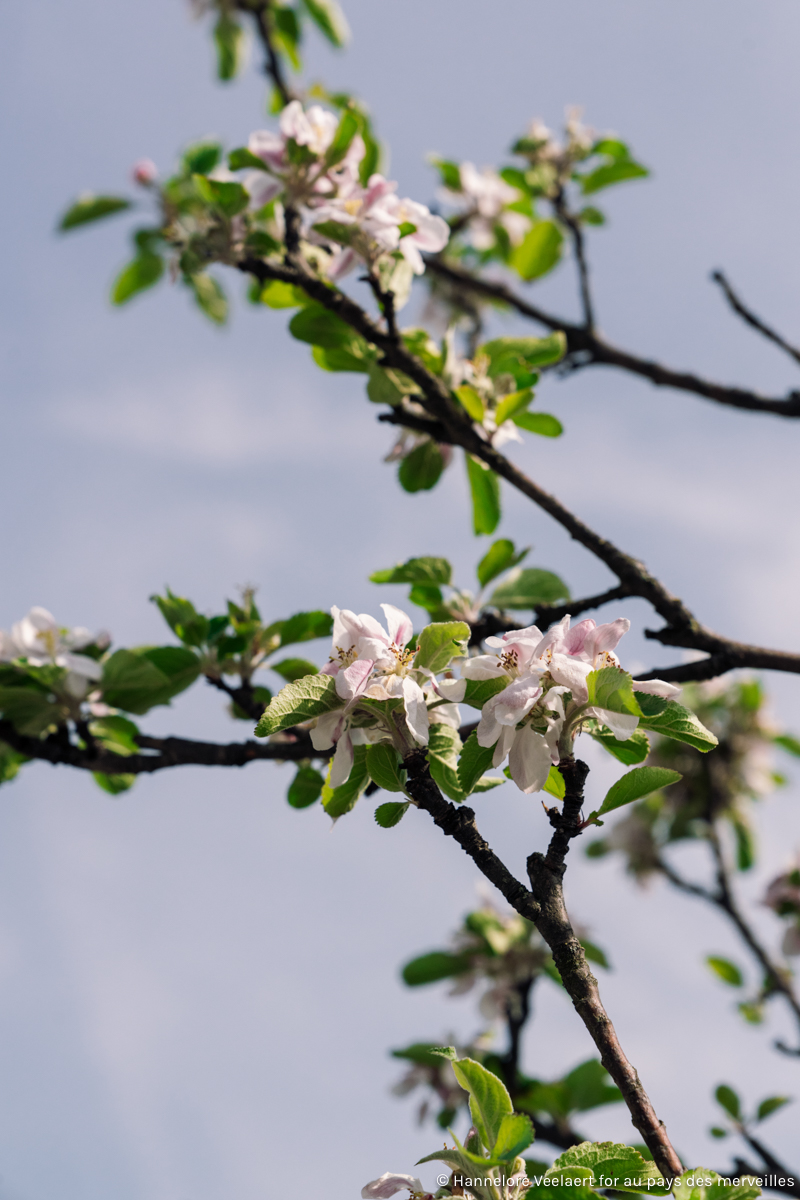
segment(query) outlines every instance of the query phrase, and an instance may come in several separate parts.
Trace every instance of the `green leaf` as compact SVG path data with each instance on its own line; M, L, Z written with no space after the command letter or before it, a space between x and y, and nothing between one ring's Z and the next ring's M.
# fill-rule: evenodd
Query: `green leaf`
M675 1200L752 1200L761 1195L761 1189L756 1178L745 1176L738 1176L740 1181L738 1185L728 1184L714 1171L700 1167L696 1167L685 1172L675 1183L673 1189Z
M266 284L260 294L260 302L274 309L301 307L308 303L308 298L302 290L291 285L274 279Z
M488 355L490 362L489 376L495 377L500 374L509 373L516 375L514 363L524 363L527 368L550 365L560 360L566 352L566 339L564 333L559 331L542 338L532 337L502 337L483 344L479 348L479 353Z
M261 718L255 731L257 737L268 736L343 706L343 702L336 692L335 681L332 676L316 674L307 676L287 685L273 698Z
M217 325L225 324L228 314L228 302L224 291L218 281L210 275L203 273L190 275L188 282L192 289L198 305L208 318Z
M307 343L329 349L350 349L355 341L364 341L340 318L320 304L310 304L293 317L289 324L289 330L293 337Z
M268 173L268 169L264 160L252 152L246 147L238 147L231 151L228 156L228 166L231 171L235 171L245 169L257 169Z
M114 305L122 305L139 293L155 285L164 273L164 262L160 255L152 253L144 253L137 256L124 268L117 277L112 288L111 298Z
M479 423L483 421L485 414L485 410L483 401L477 391L469 385L465 385L455 388L455 394L463 407L470 417L475 421Z
M679 781L683 777L680 773L666 768L647 766L633 768L610 788L599 810L591 814L589 820L596 818Z
M460 1086L470 1094L470 1109L474 1125L485 1148L491 1153L497 1140L504 1117L513 1115L513 1106L507 1090L499 1078L477 1062L469 1058L453 1061L453 1070Z
M280 623L280 643L281 647L329 636L332 632L333 620L330 613L318 610L297 613Z
M342 11L336 0L301 0L308 14L329 42L336 47L341 48L346 44L350 36L349 27Z
M551 766L543 788L548 794L552 795L559 800L563 800L565 796L566 786L565 781L561 773L556 766Z
M733 827L736 845L736 862L738 871L748 871L755 865L757 855L755 836L752 828L746 818L735 812L730 819Z
M109 774L98 772L93 772L92 774L95 781L102 790L112 795L118 795L130 789L136 781L137 777L135 774Z
M199 193L206 202L212 205L229 217L233 217L246 209L249 203L250 198L248 193L242 184L236 181L222 181L209 178L199 173L192 177Z
M589 704L612 712L639 716L643 715L638 703L638 694L634 695L631 676L620 668L614 667L606 667L589 673L586 680ZM660 704L666 703L661 699Z
M571 1179L589 1186L595 1186L600 1177L613 1179L613 1191L644 1192L655 1195L667 1195L670 1187L660 1186L655 1182L663 1179L661 1173L654 1162L646 1160L634 1147L608 1142L585 1142L570 1148L558 1157L546 1173L546 1178L564 1180Z
M792 1102L792 1097L776 1095L765 1099L759 1104L756 1115L756 1119L759 1123L787 1104Z
M133 651L125 649L116 650L104 664L101 685L104 703L137 714L143 714L156 705L167 705L172 698L192 684L200 673L200 664L196 655L184 647L166 646Z
M718 978L730 986L739 987L743 986L744 980L741 970L735 964L728 960L717 956L707 956L705 962Z
M419 557L407 559L405 563L399 563L394 567L376 571L369 576L369 580L374 583L449 584L452 580L452 567L448 560L440 557Z
M355 136L359 131L361 123L358 114L347 108L342 114L334 138L326 153L326 161L329 167L336 165L344 159L352 143Z
M367 342L359 338L355 338L351 349L335 348L327 348L316 345L312 347L312 357L315 363L323 369L332 372L344 372L369 373L375 356Z
M0 687L0 710L6 718L11 721L20 733L29 736L38 736L52 725L59 724L63 718L61 708L50 701L48 693L38 688L26 687Z
M410 388L406 390L404 379L399 373L382 368L376 362L370 366L369 379L367 385L367 395L371 402L381 404L398 405L409 391L415 391L416 387L412 384Z
M445 723L432 724L429 730L428 759L431 775L440 788L449 799L459 802L465 798L461 788L458 770L458 756L462 748L462 744L458 731Z
M713 749L718 743L716 736L706 728L691 711L673 701L664 702L661 698L642 693L636 692L635 696L643 715L639 723L640 727L681 742L688 744L705 753Z
M352 810L361 795L369 784L369 777L366 761L367 746L362 745L354 747L354 762L348 779L339 787L332 789L325 782L322 792L322 801L325 812L335 820Z
M11 782L17 775L21 766L30 760L24 755L14 750L5 743L0 741L0 784Z
M513 422L519 427L538 435L552 438L561 436L564 431L562 423L553 415L539 412L538 413L525 412L516 414L512 418Z
M217 53L217 68L218 78L222 81L231 81L236 75L240 67L244 40L242 30L238 23L226 13L222 12L215 26L213 35Z
M525 281L530 281L539 278L553 269L560 259L563 242L563 235L557 224L550 220L542 220L533 225L523 240L512 252L511 265Z
M458 760L457 772L459 787L464 797L470 795L486 770L491 767L495 747L481 747L477 741L477 733L473 729L464 745Z
M476 709L482 709L486 702L508 685L509 681L507 677L502 677L480 680L467 680L464 698L464 703Z
M503 778L496 776L482 775L473 787L473 793L480 794L493 790L497 787L501 786L506 782Z
M398 471L398 478L403 489L410 493L431 489L435 486L442 474L445 466L444 459L437 444L430 440L424 440L401 460Z
M445 670L453 657L464 655L470 632L469 626L463 621L431 623L423 629L418 642L418 647L414 662L415 668L427 668L435 674Z
M381 789L391 792L404 792L405 786L401 765L399 761L397 752L392 745L385 742L367 746L367 769L371 778Z
M593 724L588 730L593 739L617 759L627 766L631 766L642 762L646 759L650 749L649 740L645 732L638 727L626 741L619 740L604 726L598 722Z
M490 603L501 609L532 609L544 604L551 605L570 598L570 592L560 577L549 571L536 568L516 568L491 595Z
M410 806L409 802L388 802L377 806L374 814L375 820L380 827L385 828L391 828L398 824Z
M128 209L132 207L131 202L125 198L113 196L87 194L80 197L67 211L62 218L58 227L60 231L66 231Z
M138 753L140 749L136 739L139 734L139 729L133 722L119 715L112 715L91 721L89 728L92 735L108 750L118 755L127 756Z
M222 156L222 148L219 143L211 141L203 141L189 146L184 153L182 159L182 167L185 175L206 175L218 165Z
M590 1059L575 1068L563 1078L562 1082L569 1093L569 1112L584 1112L611 1103L616 1103L622 1100L622 1095L619 1089L611 1083L611 1078L598 1059Z
M800 740L794 736L789 734L782 734L774 737L774 743L796 757L800 757Z
M631 179L648 177L649 173L648 169L633 161L619 161L614 163L599 167L593 171L581 177L581 191L585 195L593 194L609 186Z
M517 552L513 541L506 539L499 539L493 543L486 554L480 561L477 567L477 575L480 585L484 587L495 578L506 570L518 564L529 552L529 548Z
M471 969L471 957L465 954L458 954L442 951L434 951L411 960L402 968L402 979L408 987L415 987L425 985L462 974Z
M524 388L505 395L497 405L494 416L498 427L509 419L516 420L516 416L523 415L523 411L531 401L533 394L531 388Z
M516 1113L504 1116L500 1124L495 1143L492 1149L492 1157L503 1162L511 1162L533 1143L535 1136L531 1120L526 1114Z
M599 227L604 225L606 221L605 215L599 209L594 206L585 206L578 214L580 221L585 224L592 226Z
M349 247L358 231L357 225L331 220L314 224L314 230L328 241L332 241Z
M289 805L297 809L301 809L311 806L320 798L324 784L324 779L320 772L309 766L300 766L287 792L287 800Z
M298 657L293 657L282 660L277 663L269 663L270 668L277 673L288 682L292 683L304 677L317 674L319 670L316 664Z
M709 1127L709 1135L718 1139L722 1139L728 1137L728 1132L726 1129L716 1126Z
M741 1117L741 1105L740 1100L736 1092L728 1085L722 1084L717 1087L715 1093L715 1097L720 1106L734 1119L737 1120Z
M438 615L442 615L440 611L443 606L444 598L441 589L437 586L432 585L416 584L411 587L408 598L409 602L419 606L428 611L430 617L434 618Z
M501 514L500 503L500 485L498 476L478 459L465 452L465 457L473 507L473 528L476 535L493 533L499 523Z
M149 598L155 602L168 625L183 643L190 646L202 646L207 639L209 634L209 619L197 612L191 601L183 597L175 596L168 587L165 596L154 595Z
M616 138L601 138L592 148L592 154L606 156L616 161L630 160L630 151L628 146L620 140Z

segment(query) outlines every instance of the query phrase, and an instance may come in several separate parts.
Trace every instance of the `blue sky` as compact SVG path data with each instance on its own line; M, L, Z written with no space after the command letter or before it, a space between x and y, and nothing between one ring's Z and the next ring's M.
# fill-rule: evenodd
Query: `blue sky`
M390 1097L389 1045L476 1029L469 1001L401 990L397 965L441 940L476 897L477 872L421 818L381 832L366 804L332 831L321 811L292 812L283 799L289 768L165 773L114 801L85 779L39 764L1 794L0 886L0 1185L9 1199L209 1200L235 1193L243 1200L312 1190L344 1200L385 1169L406 1171L438 1138L415 1127L410 1107ZM4 572L0 628L42 603L66 623L110 628L120 645L165 637L148 596L168 583L209 611L250 581L270 616L334 603L363 610L403 594L367 584L368 572L414 553L446 553L465 578L481 552L465 517L466 484L456 468L434 494L404 495L381 460L391 442L353 377L321 375L279 314L245 307L238 280L230 328L211 329L180 290L165 286L120 313L107 304L108 285L126 256L126 219L60 240L52 233L59 213L80 190L125 190L131 162L146 154L167 170L182 144L213 131L234 146L264 123L264 83L254 70L228 88L214 83L207 31L180 1L48 0L3 10L2 142L6 166L2 306ZM796 385L796 370L729 315L707 278L720 265L752 304L797 343L800 337L796 203L800 174L796 53L800 16L792 0L676 0L660 7L629 0L435 0L349 0L353 44L343 56L310 44L308 73L367 97L403 193L430 201L435 189L428 152L494 164L534 114L556 125L566 104L583 104L587 122L622 134L654 175L608 195L609 226L591 238L600 326L624 346L775 393ZM560 443L531 439L518 461L601 531L641 557L712 626L743 639L797 649L797 426L725 410L601 370L542 384L539 403L568 427ZM717 1165L724 1158L703 1132L714 1118L709 1092L724 1078L754 1101L771 1092L797 1092L797 1065L768 1051L780 1017L766 1030L744 1029L701 963L709 951L742 958L725 927L683 899L633 890L613 869L575 859L567 898L614 961L603 991L623 1041L686 1159ZM576 592L603 588L606 574L531 506L508 495L502 533L535 548L532 561L563 573ZM525 1052L530 1073L554 1076L589 1055L592 1047L565 1000L543 984ZM538 804L505 787L481 802L480 825L517 871L548 834ZM800 845L794 784L763 805L763 869L744 888L754 899ZM202 689L147 719L149 729L221 738L240 736L210 689ZM577 310L568 264L535 292L567 315ZM770 681L781 721L800 729L797 684L790 678ZM591 1136L629 1137L624 1111L606 1110L583 1123ZM672 660L635 633L627 657L643 667ZM793 1150L791 1108L766 1127L775 1149ZM640 631L648 615L636 602L624 608ZM598 762L597 791L614 770Z

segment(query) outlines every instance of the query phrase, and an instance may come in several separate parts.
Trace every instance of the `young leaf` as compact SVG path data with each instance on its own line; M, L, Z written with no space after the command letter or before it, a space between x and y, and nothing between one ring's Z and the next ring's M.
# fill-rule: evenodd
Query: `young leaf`
M398 470L398 478L403 489L410 493L432 489L438 482L444 470L445 462L438 445L430 440L424 440L401 460Z
M405 965L402 971L402 979L408 987L422 986L461 974L471 969L471 960L468 955L439 951L435 951L415 958Z
M556 766L551 766L543 790L554 796L558 800L563 800L565 796L566 786L563 776Z
M744 980L741 970L733 963L726 959L715 956L707 956L705 960L707 964L717 977L730 986L740 987L744 984Z
M490 603L501 609L532 609L545 604L553 604L570 599L570 592L562 580L552 572L536 568L516 568L491 595Z
M325 783L322 790L322 801L325 812L335 820L352 810L361 795L369 784L369 776L366 763L366 753L367 747L362 745L354 747L354 762L348 779L339 787L332 789Z
M139 729L133 722L119 715L112 715L91 721L89 728L92 735L108 750L118 755L127 756L138 753L140 749L136 739L139 734Z
M367 391L368 398L374 403L387 404L394 406L400 404L406 392L400 385L400 381L396 372L390 372L381 367L377 363L373 363L370 369Z
M350 33L348 25L343 12L336 0L301 0L308 14L328 41L337 48L343 47L349 39Z
M532 398L533 394L530 388L524 388L508 394L498 403L494 416L498 427L509 419L514 419L523 413Z
M351 350L355 342L365 342L340 318L319 304L310 304L293 317L289 324L289 330L292 336L301 341L328 349L344 349Z
M544 1176L554 1181L571 1179L575 1182L590 1186L600 1177L613 1180L612 1188L616 1191L643 1192L654 1195L667 1195L670 1190L655 1163L644 1159L634 1147L608 1142L594 1143L585 1142L570 1148L558 1157ZM657 1181L662 1181L661 1187Z
M649 753L649 740L645 732L637 728L627 740L623 741L617 740L608 729L599 723L594 723L588 731L594 740L600 744L613 756L627 766L631 766L643 762Z
M544 275L554 268L560 259L563 242L563 235L557 225L552 220L542 220L533 225L523 240L512 252L511 264L524 281L531 281Z
M154 706L168 704L171 699L193 683L200 671L200 664L196 655L183 647L168 646L139 651L121 649L114 652L104 663L101 687L104 702L112 707L143 715Z
M144 253L137 256L125 267L117 277L113 286L111 296L112 302L116 305L122 305L139 293L155 285L160 279L164 271L164 262L160 255L152 253Z
M599 167L581 178L581 190L584 195L593 194L609 186L631 179L648 177L649 173L648 169L633 161L620 161Z
M444 584L450 584L452 575L452 567L447 559L434 557L409 558L405 563L387 569L376 571L369 576L370 581L376 583Z
M800 739L792 735L786 734L775 736L773 740L776 745L778 745L789 753L796 757L800 757Z
M500 505L500 486L498 476L480 461L469 454L465 454L469 482L471 492L473 512L473 527L476 535L493 533L499 523L501 514Z
M560 331L542 338L530 337L502 337L483 344L479 348L479 353L487 355L490 360L489 375L495 377L500 374L509 373L517 377L515 364L523 363L528 368L550 365L560 360L566 352L566 341L564 333Z
M518 564L529 552L530 548L517 552L513 541L506 539L499 539L493 543L477 566L477 575L480 585L484 587L504 571Z
M535 434L552 438L560 436L564 431L562 423L553 415L545 413L522 412L514 415L512 419L517 426Z
M319 771L309 766L300 766L287 792L287 800L290 806L299 809L308 807L316 802L320 798L325 780Z
M385 828L390 828L397 825L404 815L409 807L409 802L388 802L378 806L375 811L374 816L375 820L380 827Z
M680 773L666 768L645 766L633 768L610 788L599 810L592 813L588 820L592 821L596 818L672 784L683 778Z
M467 680L464 698L464 703L476 709L482 709L486 702L508 685L508 678L504 676L498 678L482 680Z
M667 701L649 694L636 692L635 698L643 714L638 726L664 736L688 744L705 753L711 750L718 744L718 740L714 734L703 726L694 713L674 701Z
M228 154L228 166L231 171L235 171L243 169L254 169L267 172L268 169L264 160L250 151L247 147L237 147Z
M759 1123L787 1104L793 1102L791 1097L778 1095L764 1099L759 1105L757 1110L756 1119Z
M383 790L391 792L403 792L405 786L397 753L393 746L387 743L379 743L367 747L367 770L372 780Z
M462 744L458 731L446 724L436 723L429 728L428 759L431 776L448 798L456 802L462 801L465 797L461 788L458 770L458 755L462 748Z
M642 713L632 688L632 677L620 668L614 667L605 667L590 673L586 679L589 704L612 712L640 716ZM666 703L662 700L662 705Z
M187 175L206 175L219 164L222 154L222 147L218 142L204 141L192 145L187 148L182 157L182 170Z
M225 293L218 281L210 275L203 272L189 276L188 281L193 291L198 305L210 320L219 325L225 324L228 314L228 303Z
M301 658L288 658L276 663L269 663L270 669L274 671L287 681L291 683L310 675L316 675L319 669L315 664Z
M463 621L433 623L425 627L420 635L414 663L415 668L427 668L435 674L444 670L453 658L465 654L470 632L469 626Z
M273 309L295 308L305 306L309 299L302 290L291 285L274 279L265 285L260 294L260 302Z
M218 209L228 217L232 217L242 212L249 204L249 194L240 182L215 180L198 173L193 178L198 191L204 200Z
M728 1183L715 1172L704 1168L694 1168L687 1171L674 1183L673 1190L675 1200L754 1200L761 1195L761 1188L757 1178L745 1176L737 1176L738 1183Z
M741 1102L736 1092L728 1085L722 1084L717 1087L715 1093L715 1098L720 1105L730 1116L736 1120L740 1119L741 1113Z
M218 78L222 81L231 81L236 75L240 67L243 43L243 32L239 24L223 11L216 23L213 36L217 52L217 68Z
M475 421L479 423L483 421L485 413L484 405L480 396L476 390L468 385L463 385L455 389L455 393L463 407L471 418Z
M319 674L307 676L287 685L273 698L259 721L255 731L256 737L266 737L341 706L343 702L337 694L333 677Z
M118 795L130 789L136 781L137 777L135 774L108 774L100 772L93 772L92 774L95 781L101 789L114 796Z
M458 759L457 770L458 782L462 795L466 797L472 793L485 771L491 767L495 747L482 747L478 744L476 731L472 730L465 744Z
M67 211L62 218L58 227L60 231L66 231L131 208L131 202L125 198L112 196L97 196L88 194L79 198Z
M280 623L280 647L328 636L332 633L333 619L329 613L318 610L306 612L300 612Z
M516 1113L504 1116L500 1124L496 1140L492 1149L492 1158L505 1162L511 1162L533 1143L535 1136L531 1120L526 1114Z
M513 1114L513 1106L507 1090L501 1080L476 1061L468 1058L453 1061L453 1070L460 1086L469 1093L472 1119L482 1143L487 1150L491 1154L498 1137L503 1118Z

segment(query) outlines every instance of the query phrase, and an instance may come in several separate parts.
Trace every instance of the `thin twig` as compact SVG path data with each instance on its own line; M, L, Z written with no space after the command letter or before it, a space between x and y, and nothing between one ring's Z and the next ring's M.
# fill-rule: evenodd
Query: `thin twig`
M784 397L768 397L754 391L715 383L690 372L676 371L657 362L636 356L613 345L600 335L530 304L502 282L483 279L437 256L429 256L426 261L427 269L474 294L510 308L551 330L564 332L572 367L578 368L594 365L611 366L648 379L655 385L692 393L720 404L742 410L769 413L791 418L800 417L800 390L794 389Z
M589 270L582 227L579 219L568 210L562 187L553 202L557 216L569 229L572 239L579 279L579 286L583 315L583 327L589 333L593 332L595 324L594 311L589 279Z
M719 285L732 309L748 324L791 356L796 362L800 363L800 350L789 343L783 337L762 321L759 317L746 307L732 287L722 271L718 270L711 273L711 280Z
M286 80L280 55L273 41L271 23L273 19L271 10L272 6L271 0L239 0L238 6L240 10L251 14L255 22L258 34L265 52L264 72L272 81L285 107L296 97Z

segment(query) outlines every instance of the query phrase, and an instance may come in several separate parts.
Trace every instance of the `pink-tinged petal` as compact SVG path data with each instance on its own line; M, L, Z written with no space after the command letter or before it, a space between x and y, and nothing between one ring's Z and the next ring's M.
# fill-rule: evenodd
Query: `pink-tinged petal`
M566 653L572 655L580 655L583 651L587 637L596 627L596 622L592 619L585 619L573 627L568 630L563 640L563 648Z
M498 658L492 655L479 655L466 659L461 665L461 674L465 679L478 680L496 678L504 676L505 672Z
M406 613L391 604L381 603L385 615L390 643L394 644L401 648L409 642L413 634L413 623Z
M323 714L317 718L316 726L310 730L310 739L315 750L324 751L332 747L340 736L344 727L344 710L339 709Z
M99 681L103 675L103 668L100 663L86 656L69 653L61 653L56 656L55 663L59 666L93 681Z
M519 642L531 642L537 645L541 640L543 635L536 625L508 631L499 637L493 636L486 638L486 644L498 648L506 648L511 644Z
M416 742L420 745L427 745L429 733L429 718L424 694L420 686L413 680L407 677L402 681L404 704L407 724Z
M800 926L791 924L784 934L782 942L782 951L787 957L791 957L800 955Z
M348 780L354 761L354 752L350 733L346 731L339 737L336 747L336 751L332 761L328 782L328 786L333 789L339 787Z
M403 256L410 266L415 275L423 275L425 268L424 261L416 245L413 243L413 236L400 239L398 246Z
M337 676L341 668L341 663L331 659L323 668L322 667L319 673L328 675L333 677Z
M387 1172L378 1179L365 1185L361 1192L362 1200L388 1200L400 1190L423 1193L423 1188L419 1179L403 1174L394 1174Z
M499 767L511 751L519 732L516 726L500 726L501 731L495 747L492 763L493 767Z
M552 764L551 749L544 736L526 726L518 732L509 756L509 767L512 779L520 790L527 794L542 790L547 778Z
M596 628L586 647L587 652L593 658L604 652L613 651L624 634L630 630L630 621L625 618L619 618L613 622L601 625Z
M449 679L444 679L434 683L435 690L441 697L455 703L459 703L463 701L466 689L466 679L459 679L451 678Z
M352 270L359 261L359 257L352 248L346 247L335 253L328 266L327 270L327 274L330 279L337 279L341 278Z
M576 657L572 657L561 653L554 653L549 668L551 676L557 683L566 687L571 691L574 699L580 704L589 699L585 679L592 670L592 664Z
M550 648L554 649L563 650L563 642L570 628L570 616L568 613L559 623L551 627L543 637L536 648L536 657L542 657Z
M487 702L482 711L476 734L479 746L486 748L495 745L504 727L499 724L490 705Z
M364 199L366 208L370 208L378 201L393 194L397 187L397 181L389 181L379 174L373 174L368 181L367 188Z
M631 714L623 714L597 707L592 707L586 710L588 715L594 717L608 728L618 740L624 741L631 737L638 725L639 718Z
M537 700L543 692L537 677L527 676L515 681L488 702L492 706L496 720L504 725L516 725L530 712Z
M374 661L358 659L348 667L340 671L335 679L336 692L341 698L347 701L349 707L366 691L374 665Z
M633 690L671 700L676 699L681 693L681 688L666 681L655 679L644 681L633 681Z

